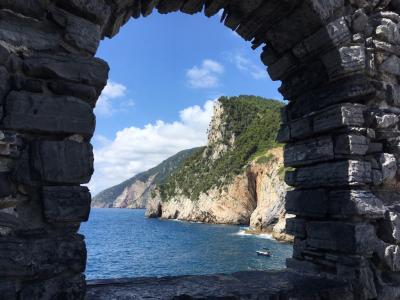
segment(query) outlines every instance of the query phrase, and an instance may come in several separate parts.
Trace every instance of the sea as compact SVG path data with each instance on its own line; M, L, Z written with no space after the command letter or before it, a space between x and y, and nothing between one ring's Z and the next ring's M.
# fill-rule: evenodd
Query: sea
M285 259L292 256L292 245L276 242L269 234L257 235L252 235L245 233L247 228L238 226L205 224L169 220L151 219L145 218L145 210L119 209L92 209L89 221L81 225L80 233L85 236L88 253L86 276L87 280L98 279L135 277L159 277L166 276L212 274L219 273L232 273L238 271L280 269L285 268ZM256 251L266 249L271 253L271 257L258 256Z

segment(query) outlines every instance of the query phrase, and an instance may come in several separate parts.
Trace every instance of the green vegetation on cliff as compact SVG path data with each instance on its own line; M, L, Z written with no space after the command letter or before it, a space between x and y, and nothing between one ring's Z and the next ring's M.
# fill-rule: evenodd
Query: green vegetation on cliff
M131 178L119 184L105 190L101 192L94 197L92 201L92 207L112 207L114 202L118 196L122 194L125 189L133 184L138 181L144 182L148 181L151 177L155 176L154 178L153 185L157 185L165 181L181 164L185 159L189 157L200 148L192 148L194 149L185 150L178 153L164 161L155 167L150 169ZM155 196L153 190L151 193L153 198Z
M216 133L219 137L205 147L200 148L184 161L180 168L175 171L164 183L159 186L159 191L163 201L167 201L180 194L195 201L199 198L200 194L214 188L221 188L232 181L236 175L240 174L245 166L256 157L277 146L276 138L280 121L280 110L283 104L277 101L254 96L240 96L238 97L221 97L219 101L223 112L218 122L214 121L218 128L211 128L210 134Z

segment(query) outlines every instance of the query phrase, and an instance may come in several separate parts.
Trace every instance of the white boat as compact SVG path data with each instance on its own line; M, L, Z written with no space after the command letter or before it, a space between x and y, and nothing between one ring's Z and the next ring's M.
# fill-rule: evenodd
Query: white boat
M256 251L257 255L262 256L270 257L272 255L267 251Z

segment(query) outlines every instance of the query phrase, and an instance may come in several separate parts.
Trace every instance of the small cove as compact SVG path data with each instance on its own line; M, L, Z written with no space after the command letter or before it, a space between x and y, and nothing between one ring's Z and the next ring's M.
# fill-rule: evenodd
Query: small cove
M238 271L280 269L285 268L285 260L292 255L292 245L279 243L265 235L258 236L243 234L244 228L240 226L204 224L153 219L145 219L143 210L117 209L92 209L89 221L81 225L80 233L85 235L88 252L88 260L86 274L88 280L95 279L133 277L192 275L220 273L230 273ZM256 251L267 247L272 254L270 258L257 256Z

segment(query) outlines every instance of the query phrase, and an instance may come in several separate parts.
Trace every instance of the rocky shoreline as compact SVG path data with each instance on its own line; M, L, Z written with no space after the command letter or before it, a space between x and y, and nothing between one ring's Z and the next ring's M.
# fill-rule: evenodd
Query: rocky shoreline
M254 160L241 175L237 176L233 182L222 189L214 189L200 195L198 200L194 201L181 195L167 201L162 201L158 195L149 201L146 210L146 217L152 218L173 219L195 222L217 224L245 225L251 227L254 234L268 233L276 240L289 243L293 240L291 236L285 233L286 218L291 217L285 213L285 197L288 187L284 182L281 174L283 166L283 149L279 147L268 151L265 155L269 161L260 163L259 159Z

